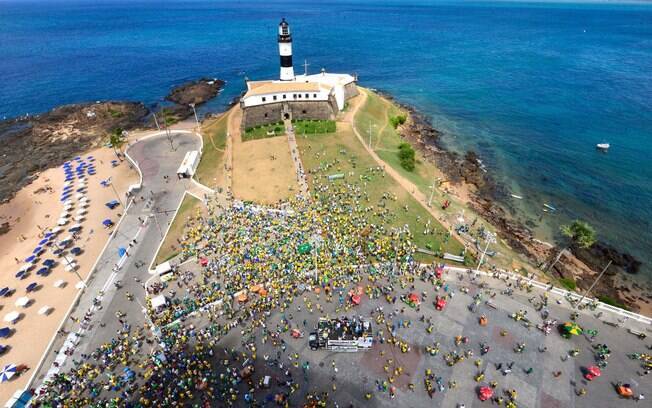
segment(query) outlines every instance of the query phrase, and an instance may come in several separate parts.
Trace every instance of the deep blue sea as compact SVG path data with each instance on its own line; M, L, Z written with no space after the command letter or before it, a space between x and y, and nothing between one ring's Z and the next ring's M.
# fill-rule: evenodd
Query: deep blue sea
M281 16L288 19L293 30L295 64L308 60L310 71L357 72L363 85L386 90L430 116L453 149L476 149L495 176L523 199L516 214L539 220L543 201L558 207L557 215L544 215L538 232L547 239L560 223L577 217L593 223L601 238L631 252L648 265L652 251L652 3L629 4L400 1L331 0L327 1L126 1L110 0L0 1L0 118L41 112L61 104L106 99L139 100L149 104L159 103L173 85L202 76L220 77L229 81L222 95L203 109L220 110L243 89L244 76L254 79L278 76L276 29ZM596 152L595 144L606 140L612 147L607 155Z

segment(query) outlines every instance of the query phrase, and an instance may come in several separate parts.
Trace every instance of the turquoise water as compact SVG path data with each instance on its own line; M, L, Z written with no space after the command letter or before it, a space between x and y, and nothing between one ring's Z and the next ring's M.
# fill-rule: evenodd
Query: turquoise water
M573 218L586 219L596 227L601 238L631 252L648 265L652 237L652 4L493 3L404 1L400 2L342 1L255 1L129 2L97 1L0 1L0 117L41 112L63 103L111 99L141 100L152 105L160 102L171 86L199 76L217 76L229 81L223 95L204 109L220 109L242 90L244 75L254 79L278 76L275 31L280 17L287 17L293 28L295 64L307 59L312 73L320 69L358 73L363 85L383 89L427 114L446 134L446 143L457 149L476 148L492 173L525 199L518 203L517 216L539 219L541 204L546 201L560 209L556 216L545 215L538 230L546 238L560 223ZM613 146L607 155L596 152L594 145L605 140Z

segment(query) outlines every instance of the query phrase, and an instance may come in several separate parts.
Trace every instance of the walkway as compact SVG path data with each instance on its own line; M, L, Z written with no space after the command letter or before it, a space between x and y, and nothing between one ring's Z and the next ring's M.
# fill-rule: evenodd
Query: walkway
M309 192L307 180L302 162L301 161L297 144L293 126L290 120L285 120L284 122L286 131L288 138L289 147L296 171L297 179L300 189L301 194L305 197L309 197Z

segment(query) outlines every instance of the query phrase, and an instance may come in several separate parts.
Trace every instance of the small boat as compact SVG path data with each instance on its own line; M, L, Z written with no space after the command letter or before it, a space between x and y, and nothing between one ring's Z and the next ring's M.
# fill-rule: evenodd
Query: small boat
M519 195L513 194L511 194L512 197L521 200L519 199L523 199L523 197Z
M597 149L602 151L606 151L610 148L610 144L608 143L598 143L596 146Z
M553 206L549 204L545 203L542 205L549 210L553 212L557 211L557 209Z

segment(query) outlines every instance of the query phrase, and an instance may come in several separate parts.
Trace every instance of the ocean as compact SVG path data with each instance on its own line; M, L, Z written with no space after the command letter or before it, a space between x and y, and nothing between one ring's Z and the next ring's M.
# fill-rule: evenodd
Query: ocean
M361 84L386 91L430 117L452 150L476 149L494 177L524 199L513 203L516 218L533 220L539 237L552 240L559 225L573 219L585 219L595 227L600 238L644 261L644 273L652 277L649 259L652 247L652 3L561 3L331 0L327 1L82 1L74 0L34 1L0 0L0 118L43 112L61 104L111 99L142 101L151 106L159 104L172 86L203 76L223 78L228 82L222 95L202 108L203 112L221 110L244 89L244 78L263 79L278 76L276 29L281 16L287 18L293 31L295 70L302 71L306 59L309 72L328 71L358 73ZM608 141L612 148L605 154L596 151L595 144ZM554 215L541 212L543 202L559 209Z

